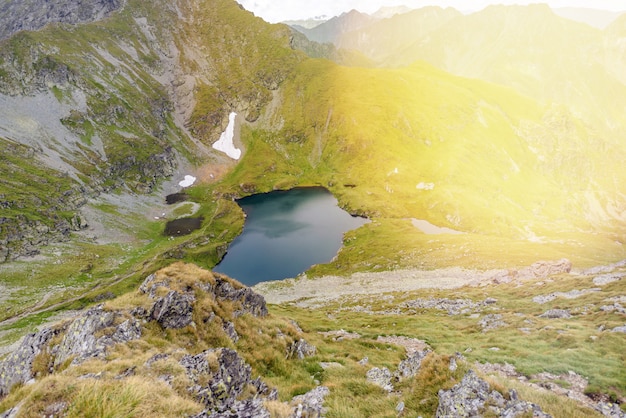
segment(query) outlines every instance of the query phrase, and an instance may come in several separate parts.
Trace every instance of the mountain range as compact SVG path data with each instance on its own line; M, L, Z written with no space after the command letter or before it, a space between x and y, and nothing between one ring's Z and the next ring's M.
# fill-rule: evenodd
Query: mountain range
M215 347L244 350L250 363L293 397L309 391L315 378L300 387L290 376L335 376L310 359L295 366L282 360L284 348L338 325L358 327L367 339L342 347L351 376L341 383L344 396L380 399L385 406L371 415L390 416L382 390L362 381L361 364L347 352L361 345L381 368L397 364L402 355L377 354L379 331L393 326L380 299L374 303L376 335L367 333L368 303L354 299L351 311L336 324L322 310L301 311L290 305L273 308L279 319L238 319L235 306L221 300L226 294L245 306L250 295L239 284L200 269L173 262L183 260L210 270L223 256L229 244L243 229L244 215L234 200L247 195L302 186L323 186L333 193L342 208L372 221L345 236L343 248L331 262L310 267L305 277L356 277L360 274L455 268L498 271L488 279L489 297L479 287L467 290L481 307L447 323L457 334L458 344L421 324L446 354L430 357L428 369L452 380L446 384L433 375L420 377L431 390L427 404L407 400L409 411L435 415L437 391L465 378L447 368L454 351L471 341L461 330L477 328L482 347L472 360L507 362L521 355L503 337L526 338L518 330L541 324L531 341L540 354L522 353L534 360L518 363L529 377L539 372L559 354L548 354L540 332L548 332L567 356L569 369L587 373L601 401L625 399L623 373L613 370L620 359L621 260L626 259L626 171L626 113L626 16L619 17L603 29L561 17L545 5L493 6L472 14L434 7L369 16L353 10L309 29L266 23L231 0L22 1L10 0L0 7L0 264L0 342L7 344L55 316L58 310L79 309L110 299L103 311L87 311L109 324L89 335L125 344L134 353L168 347L170 388L186 400L193 380L199 398L207 389L185 356ZM55 347L67 338L68 325L39 334L36 368L52 387L59 373L81 374ZM553 332L531 297L576 291L590 300L575 307L574 335L565 324ZM490 337L469 315L498 315L500 308L510 326L497 339L507 350L490 352ZM194 320L170 332L160 319L168 304L192 306ZM234 145L244 152L235 160L212 147L229 125L234 117ZM188 217L200 228L174 237L164 231L169 222ZM271 400L259 381L231 390L252 402L257 393ZM570 276L570 261L557 263L558 271L541 264L525 276L524 269L541 259L571 259L580 275ZM403 298L401 333L410 333L411 317L422 311ZM252 356L255 346L281 336L280 349L262 350L272 365ZM197 360L217 376L227 350ZM421 220L459 233L430 235L414 226ZM33 394L25 386L1 404L12 407ZM421 390L399 377L393 382L404 394ZM604 375L594 359L605 350L611 369ZM134 343L120 334L134 335L139 323L148 339ZM342 357L325 342L321 359ZM601 265L618 279L596 281ZM309 327L303 331L284 318L295 315ZM567 297L554 296L551 307L562 310ZM239 346L230 332L231 325L245 336ZM176 341L188 342L186 355L175 352ZM329 402L336 416L341 416L341 399ZM143 376L152 376L144 358L138 367ZM599 323L618 332L597 335ZM198 179L191 187L180 186L187 175ZM208 402L205 416L223 411ZM156 271L161 281L146 290ZM528 292L524 279L543 292ZM428 320L436 322L438 313L429 312ZM501 410L518 395L509 395ZM419 298L445 298L439 293ZM197 275L205 284L191 284ZM136 288L147 279L139 297ZM195 403L184 411L199 411Z

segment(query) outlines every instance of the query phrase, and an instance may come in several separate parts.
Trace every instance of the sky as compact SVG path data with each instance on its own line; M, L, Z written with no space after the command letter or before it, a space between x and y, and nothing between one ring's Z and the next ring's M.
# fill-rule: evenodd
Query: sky
M490 4L514 4L547 3L553 8L568 7L580 7L618 11L626 11L626 0L539 0L531 1L509 0L492 1L486 0L395 0L237 0L243 7L269 22L273 23L288 20L304 19L319 16L332 17L353 9L368 13L373 13L383 6L394 6L403 4L412 8L418 8L430 5L436 5L444 7L450 6L464 12L480 10Z

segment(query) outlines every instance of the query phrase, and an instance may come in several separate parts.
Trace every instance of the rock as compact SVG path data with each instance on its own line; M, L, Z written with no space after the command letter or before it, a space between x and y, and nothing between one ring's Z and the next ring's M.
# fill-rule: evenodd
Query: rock
M478 322L479 326L482 328L482 332L485 332L499 328L508 325L502 319L502 314L489 314L484 317Z
M172 290L164 297L158 299L152 307L148 317L156 321L164 328L173 328L177 329L182 328L188 325L192 322L192 318L194 297L190 294L183 294Z
M124 5L124 0L94 0L77 2L65 0L59 0L43 4L35 0L10 0L4 3L0 15L0 39L4 39L19 31L27 30L32 31L40 29L52 22L74 24L90 22L100 20Z
M611 403L603 402L599 402L595 407L596 410L601 413L604 417L611 418L626 418L626 413L622 411L619 405Z
M247 287L235 289L231 283L225 279L218 276L216 278L216 282L215 294L218 299L231 301L239 303L240 309L235 312L235 316L239 316L248 313L252 314L253 316L262 317L268 314L266 303L264 297Z
M603 305L600 309L601 311L608 312L614 312L614 311L622 314L626 314L626 308L624 308L621 304L616 302L612 305Z
M333 342L334 341L341 341L345 339L357 339L361 338L361 334L349 332L342 329L339 329L341 330L322 332L318 332L320 334L327 338L332 337Z
M400 401L402 402L399 402L395 409L398 414L402 414L404 410L405 406L404 402Z
M546 278L552 275L567 273L571 272L572 264L568 259L563 258L563 259L556 261L541 261L534 263L530 266L522 269L517 272L517 278L521 279L525 279Z
M141 338L142 332L140 323L134 318L132 318L127 320L118 326L115 331L111 337L114 341L118 343L122 343Z
M289 322L295 329L300 335L301 333L302 335L303 331L299 325L295 320L291 319Z
M532 301L539 304L544 304L549 302L557 298L558 297L554 294L551 294L547 295L540 295L533 298Z
M393 388L391 381L392 375L390 371L386 367L380 368L374 368L370 369L366 374L367 381L381 387L388 392L392 392Z
M456 371L458 367L457 365L456 358L454 357L450 357L449 368L449 369L451 372L455 372Z
M104 358L106 347L113 344L113 341L105 336L97 338L95 334L99 331L112 326L114 322L116 314L113 312L105 311L101 305L86 311L72 322L57 350L54 362L55 367L59 366L69 359L73 357L72 364L78 364L88 358L93 357L97 357Z
M421 366L422 361L430 352L430 350L425 350L423 351L417 351L410 354L408 356L405 360L402 360L398 366L398 369L394 372L393 376L396 381L400 381L406 379L414 377L418 373Z
M20 406L16 406L2 413L0 413L0 418L17 418L20 410Z
M262 400L258 399L249 399L242 401L235 401L226 411L212 411L206 410L197 415L192 416L189 418L234 418L243 417L266 418L270 418L270 413L264 406Z
M297 358L298 359L303 359L307 357L315 355L316 351L316 347L310 344L304 339L299 339L288 346L287 351L287 359Z
M610 283L621 280L626 274L622 273L610 273L608 274L604 274L597 276L593 279L593 283L598 286L603 286Z
M154 299L156 296L156 292L159 287L169 287L171 282L167 278L161 281L156 281L156 274L152 274L146 277L146 278L140 286L139 291L145 294L148 294L150 298Z
M367 356L362 359L358 361L358 364L362 366L364 366L368 364L369 360L369 359Z
M417 351L422 351L430 349L428 345L425 341L414 338L411 338L403 336L397 336L393 335L391 336L378 336L376 340L378 342L386 343L404 347L407 353L411 354Z
M436 417L443 418L479 417L487 413L501 417L512 418L530 412L536 417L546 418L551 417L542 412L539 406L520 400L515 392L510 393L510 400L506 401L500 393L490 389L489 384L476 376L473 370L469 370L460 383L449 390L439 390L439 404L436 413Z
M421 299L421 298L402 303L400 307L404 308L421 309L433 309L445 311L450 315L467 314L481 309L485 304L485 302L475 302L469 299L457 299L437 298Z
M27 335L21 343L18 349L7 356L4 360L0 362L0 398L6 396L14 385L26 383L33 378L32 363L36 356L40 354L48 342L61 331L47 328L39 332Z
M235 343L239 340L239 337L237 333L233 323L229 321L224 321L223 326L223 328L225 332L231 340Z
M626 333L626 325L618 327L616 327L611 330L611 332Z
M449 418L456 417L481 416L483 412L485 403L490 397L489 385L483 380L477 377L471 369L464 377L462 381L449 390L440 390L438 394L439 400L439 404L436 413L436 417L445 417Z
M335 362L320 362L319 365L325 370L333 368L344 368L344 367L341 363Z
M317 387L302 395L295 396L291 401L290 404L294 406L294 411L292 417L309 417L313 418L325 416L324 415L326 411L323 407L324 399L330 392L329 388L324 386L317 386Z
M511 402L507 403L507 407L500 413L500 417L505 418L512 418L530 416L534 418L552 418L549 414L544 413L539 406L530 402L518 400Z
M552 309L547 311L540 315L538 316L543 318L558 319L567 319L571 318L571 315L568 310L556 309Z
M251 368L234 350L225 348L207 350L194 356L186 355L180 360L180 364L185 368L188 377L195 385L188 389L198 400L206 406L208 411L224 412L235 405L251 380Z

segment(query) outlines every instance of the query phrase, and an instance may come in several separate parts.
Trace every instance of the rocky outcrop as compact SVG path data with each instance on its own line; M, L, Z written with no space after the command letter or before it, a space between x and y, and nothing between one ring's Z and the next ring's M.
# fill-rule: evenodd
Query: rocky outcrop
M599 275L595 277L594 276L593 283L598 286L602 286L621 280L626 274L624 273L608 273L606 274Z
M231 282L220 276L216 276L215 295L219 300L235 302L240 307L234 313L236 317L248 313L254 316L266 316L268 312L265 300L262 296L247 287L235 288Z
M104 358L107 348L119 343L124 343L139 338L141 334L141 328L138 321L133 318L125 319L123 312L107 311L99 306L88 310L68 324L47 328L35 334L30 334L24 338L19 348L0 363L0 398L8 394L10 390L15 384L27 382L34 378L33 362L37 356L45 352L50 356L47 373L71 360L71 364L78 364L89 358ZM62 339L58 345L50 346L55 337L63 335Z
M238 397L243 393L251 379L251 368L233 349L219 348L205 351L195 356L186 355L181 359L180 363L185 369L188 377L195 385L189 389L201 403L205 405L209 411L223 412L232 407L236 402Z
M502 319L502 314L489 314L484 317L478 323L484 333L485 332L490 331L507 325Z
M450 315L457 315L476 312L487 306L493 305L497 300L489 298L484 301L476 302L469 299L460 299L434 298L424 299L420 298L405 302L400 305L401 308L420 309L433 309L445 311Z
M291 344L287 348L287 353L286 355L287 359L292 359L294 358L299 359L303 359L315 355L316 351L316 347L310 344L304 339L301 338Z
M568 273L572 270L572 264L570 260L564 258L556 261L539 261L528 267L526 267L517 271L515 276L519 279L527 279L546 278L553 275Z
M0 39L4 39L19 31L31 31L38 30L51 23L61 23L74 24L90 22L100 20L124 5L125 0L92 0L79 2L68 0L40 1L42 0L9 0L0 7Z
M71 358L73 364L78 364L89 358L104 358L107 348L118 343L124 343L141 337L141 327L138 321L134 318L127 319L115 327L115 321L124 316L121 312L103 310L102 305L88 310L72 322L59 346L54 349L54 366L58 367Z
M496 416L512 418L529 414L537 418L547 418L551 416L544 413L538 405L518 399L516 392L510 391L508 401L499 392L492 390L487 382L479 378L471 369L464 377L461 382L449 390L439 390L439 404L436 413L437 418L455 418L483 416L487 412Z
M572 316L568 310L558 309L551 309L538 316L542 318L557 319L568 319L572 317Z
M0 398L6 396L14 385L27 382L35 377L33 375L32 365L35 357L41 353L52 338L59 334L59 330L47 328L37 333L27 335L22 342L17 350L10 354L0 364Z
M192 322L193 306L194 299L193 295L180 293L172 290L164 297L157 299L152 308L149 314L150 319L154 320L160 324L163 328L182 328L188 325Z
M304 417L311 418L323 417L326 411L323 407L324 399L330 392L329 388L324 386L317 386L317 387L302 395L295 396L290 403L295 408L291 417L298 418Z
M367 381L380 387L385 391L390 392L394 389L391 381L392 375L388 368L385 367L381 368L374 367L366 373L366 379Z
M393 375L395 380L399 381L411 378L417 375L420 369L422 361L430 352L430 350L426 350L422 351L416 351L409 354L407 358L401 361Z

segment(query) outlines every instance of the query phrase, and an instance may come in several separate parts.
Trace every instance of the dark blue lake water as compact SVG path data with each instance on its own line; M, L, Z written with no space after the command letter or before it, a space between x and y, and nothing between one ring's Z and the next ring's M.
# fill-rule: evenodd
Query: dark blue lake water
M329 262L336 255L342 244L343 234L368 222L365 218L354 217L337 206L337 201L331 193L320 187L311 187L253 195L237 201L247 215L243 231L231 244L225 257L214 269L250 286L262 281L275 280L294 277L305 271L314 264Z

